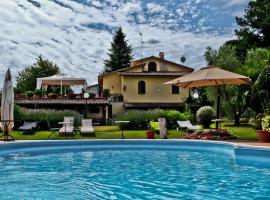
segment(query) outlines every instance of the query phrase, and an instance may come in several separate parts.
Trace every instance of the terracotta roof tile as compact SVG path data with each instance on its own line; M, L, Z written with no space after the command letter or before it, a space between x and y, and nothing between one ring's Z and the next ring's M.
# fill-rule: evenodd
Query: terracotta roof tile
M47 98L31 99L23 98L21 99L15 99L15 103L19 105L39 104L46 105L56 104L63 105L84 105L86 102L86 100L82 98L67 99L63 98L59 99L57 98L55 99ZM87 104L98 105L105 105L109 103L108 99L104 98L95 98L93 99L89 99L87 100Z

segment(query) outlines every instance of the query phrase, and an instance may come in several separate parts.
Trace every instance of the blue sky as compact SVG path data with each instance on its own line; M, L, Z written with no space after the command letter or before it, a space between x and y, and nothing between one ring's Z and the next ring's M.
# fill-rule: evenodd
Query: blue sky
M211 46L216 48L228 40L234 38L235 16L242 16L249 0L98 0L0 0L0 84L1 86L5 71L9 67L15 77L20 70L34 62L38 55L42 55L56 63L63 73L71 74L87 78L89 83L97 83L97 75L103 68L103 60L107 58L106 54L111 42L113 32L121 25L127 37L134 50L134 59L140 58L140 31L143 35L143 56L157 55L161 51L165 51L165 58L175 62L180 62L180 57L184 55L187 59L185 65L195 68L203 67L205 63L203 55L206 47Z

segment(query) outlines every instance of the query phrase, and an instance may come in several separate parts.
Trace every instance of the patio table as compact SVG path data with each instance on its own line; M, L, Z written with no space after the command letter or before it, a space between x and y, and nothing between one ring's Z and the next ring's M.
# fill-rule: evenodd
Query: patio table
M116 124L126 124L130 123L130 121L115 121ZM125 139L122 127L121 129L122 133L122 139Z

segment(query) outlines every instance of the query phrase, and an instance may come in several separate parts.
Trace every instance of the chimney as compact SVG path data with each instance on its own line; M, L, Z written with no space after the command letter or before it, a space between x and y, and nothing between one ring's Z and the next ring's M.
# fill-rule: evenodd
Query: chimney
M160 52L159 55L160 58L164 60L164 52Z

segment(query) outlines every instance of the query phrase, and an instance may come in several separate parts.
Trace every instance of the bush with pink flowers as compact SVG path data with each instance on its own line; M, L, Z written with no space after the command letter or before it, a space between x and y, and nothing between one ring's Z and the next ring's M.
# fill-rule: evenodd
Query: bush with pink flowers
M200 132L190 133L188 134L183 138L187 139L191 139L208 140L228 140L237 139L237 137L231 134L225 129L220 130L212 129L214 130L209 130L202 132L198 131Z

